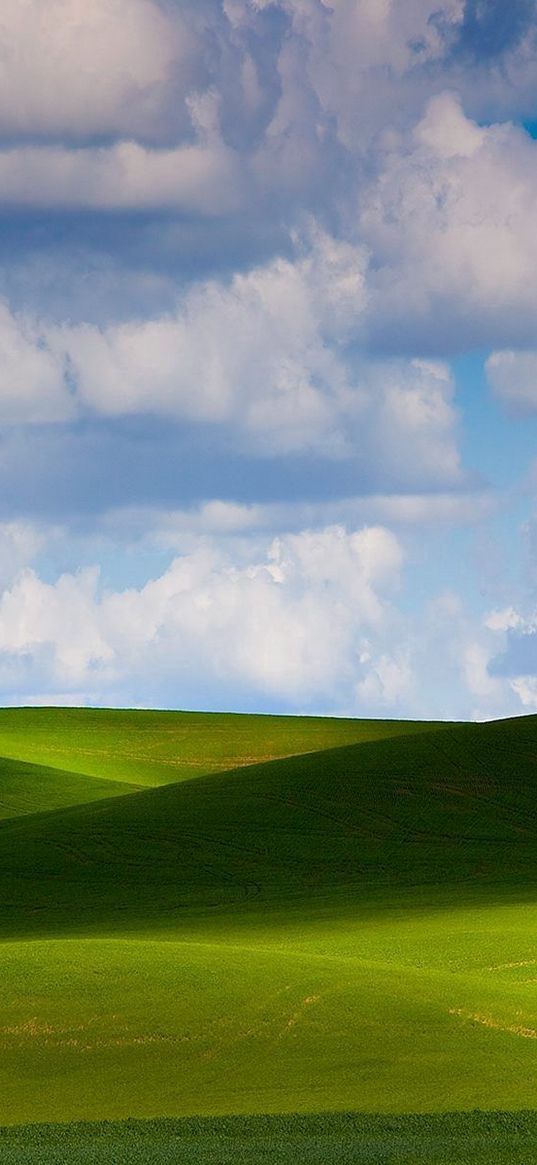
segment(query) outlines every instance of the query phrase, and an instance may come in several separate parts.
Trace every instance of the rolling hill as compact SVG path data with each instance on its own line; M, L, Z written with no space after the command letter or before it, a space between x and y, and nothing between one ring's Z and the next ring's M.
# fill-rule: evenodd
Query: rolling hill
M62 769L74 773L147 786L156 786L300 753L313 752L347 744L415 733L437 727L413 722L353 720L301 717L64 708L0 708L0 756Z
M459 1132L474 1109L492 1112L473 1126L475 1161L515 1161L537 1132L530 1116L516 1115L534 1106L537 1045L537 721L532 717L484 725L431 725L161 713L23 709L0 711L0 955L4 999L0 1023L0 1126L24 1126L44 1122L152 1120L154 1160L216 1161L210 1142L236 1113L230 1160L332 1160L314 1139L321 1135L315 1114L329 1112L342 1146L337 1161L463 1160L467 1139ZM108 1132L73 1124L79 1160L116 1160ZM7 1161L31 1160L32 1128L4 1134ZM68 1131L51 1129L46 1162ZM162 1156L167 1137L176 1138L175 1157ZM119 1124L117 1137L132 1137L132 1126ZM262 1117L276 1122L271 1144ZM173 1127L160 1118L199 1120ZM434 1159L427 1138L436 1137Z

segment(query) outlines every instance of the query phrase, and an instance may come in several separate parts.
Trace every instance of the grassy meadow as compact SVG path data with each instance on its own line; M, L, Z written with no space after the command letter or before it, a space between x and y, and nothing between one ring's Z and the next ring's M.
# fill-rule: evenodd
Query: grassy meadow
M302 1162L307 1165L353 1162L532 1162L537 1154L537 953L537 721L532 716L483 726L90 710L18 709L0 711L0 1156L5 1165L66 1162Z

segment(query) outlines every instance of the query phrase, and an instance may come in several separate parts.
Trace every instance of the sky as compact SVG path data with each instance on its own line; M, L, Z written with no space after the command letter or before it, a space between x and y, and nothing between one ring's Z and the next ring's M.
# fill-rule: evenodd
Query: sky
M122 706L470 720L537 712L537 6L530 0L308 0L3 0L0 30L0 703Z

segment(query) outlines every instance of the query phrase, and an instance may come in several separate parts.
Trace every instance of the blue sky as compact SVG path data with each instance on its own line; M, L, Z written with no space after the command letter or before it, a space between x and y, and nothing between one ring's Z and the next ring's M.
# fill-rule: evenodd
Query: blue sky
M475 719L537 711L537 67L537 12L533 0L504 0L84 0L5 0L0 48L0 702L116 705Z

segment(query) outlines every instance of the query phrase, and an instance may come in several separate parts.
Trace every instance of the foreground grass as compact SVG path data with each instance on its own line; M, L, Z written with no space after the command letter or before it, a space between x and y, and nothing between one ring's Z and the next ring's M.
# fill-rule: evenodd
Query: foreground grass
M0 1035L0 1124L88 1119L241 1113L338 1111L423 1112L481 1108L522 1109L534 1105L537 1028L537 906L529 903L488 903L461 906L405 910L399 917L388 909L367 914L302 911L294 917L230 921L220 934L200 925L182 936L7 942L0 947L3 1002Z
M527 1165L537 1157L537 1113L481 1113L477 1112L422 1116L384 1117L350 1114L295 1117L224 1118L215 1120L160 1121L61 1126L39 1126L0 1131L0 1151L3 1165L62 1165L73 1160L82 1165L115 1165L120 1161L135 1165L274 1165L399 1165Z

